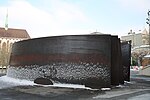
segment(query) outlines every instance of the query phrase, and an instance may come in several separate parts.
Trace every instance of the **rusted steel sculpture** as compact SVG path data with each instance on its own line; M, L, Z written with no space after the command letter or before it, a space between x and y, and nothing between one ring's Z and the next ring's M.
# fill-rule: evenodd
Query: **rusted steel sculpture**
M122 68L121 57L121 50L120 41L117 36L114 36L102 34L103 35L80 35L60 36L48 37L26 40L15 43L14 44L12 50L10 61L10 67L8 70L7 75L11 77L22 79L34 80L37 78L42 77L47 78L54 81L55 82L65 83L78 84L82 84L86 86L94 88L109 87L112 85L118 85L123 78L119 77L120 73L122 76L122 72L118 68Z
M126 41L121 43L122 59L123 73L123 79L126 81L130 81L130 73L131 59L131 41Z
M111 84L114 85L119 85L119 80L120 72L119 68L120 66L119 63L120 65L119 61L121 57L120 54L121 51L119 51L119 42L121 41L119 41L117 36L112 36L111 39L112 37L111 42Z

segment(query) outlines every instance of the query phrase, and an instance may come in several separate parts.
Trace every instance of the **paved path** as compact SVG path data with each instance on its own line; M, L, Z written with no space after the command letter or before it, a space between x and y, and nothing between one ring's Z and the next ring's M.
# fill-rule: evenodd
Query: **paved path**
M67 88L55 87L51 87L33 86L18 86L12 87L12 86L5 88L1 88L0 90L0 100L121 100L150 100L150 77L142 76L138 75L134 75L132 76L131 77L131 82L129 83L125 83L124 85L116 87L112 87L111 90L103 91L99 90L95 90L79 89ZM0 82L0 88L3 84L3 87L11 84L4 83Z

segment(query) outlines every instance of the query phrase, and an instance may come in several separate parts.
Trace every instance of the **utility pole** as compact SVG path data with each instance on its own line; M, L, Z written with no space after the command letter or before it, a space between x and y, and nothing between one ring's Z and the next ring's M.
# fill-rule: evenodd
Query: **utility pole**
M147 15L148 13L148 18L145 19L147 20L146 23L148 24L149 28L149 52L150 50L150 10L149 9ZM149 53L150 55L150 52Z

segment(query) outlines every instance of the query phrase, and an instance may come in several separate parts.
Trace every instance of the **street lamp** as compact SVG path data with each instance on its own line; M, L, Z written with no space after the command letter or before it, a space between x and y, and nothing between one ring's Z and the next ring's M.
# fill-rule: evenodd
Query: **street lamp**
M147 12L148 16L149 17L145 19L148 20L146 22L149 26L149 50L150 48L150 10L148 10L148 14Z

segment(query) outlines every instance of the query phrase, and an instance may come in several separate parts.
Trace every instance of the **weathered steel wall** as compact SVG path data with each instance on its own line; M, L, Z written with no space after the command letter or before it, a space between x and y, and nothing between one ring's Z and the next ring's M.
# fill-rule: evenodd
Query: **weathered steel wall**
M120 74L119 69L119 59L122 57L120 56L119 55L119 48L118 50L119 46L119 42L121 41L118 40L118 36L112 36L111 39L111 85L119 85L119 72Z
M111 35L78 35L72 36L74 35L70 36L64 36L48 37L35 39L27 40L15 43L13 46L12 51L10 62L10 68L8 71L7 75L13 77L22 78L26 78L30 80L33 80L38 77L46 77L52 79L52 80L61 82L66 83L71 83L84 84L87 86L99 88L104 87L110 87L111 83Z
M21 79L34 80L40 77L44 77L52 80L55 82L67 83L78 84L82 84L86 86L94 88L109 87L112 85L117 85L122 84L126 81L130 81L130 65L131 49L131 45L127 42L120 43L118 36L114 36L102 34L103 35L81 35L61 36L49 37L41 38L26 40L14 43L10 59L10 67L7 72L8 76Z
M124 84L124 76L123 78L124 75L123 70L122 59L123 61L122 56L121 44L120 39L118 39L119 43L118 41L119 46L118 44L119 48L118 46L118 55L120 59L119 60L119 82L120 84Z
M131 58L131 43L128 41L126 42L121 43L121 46L122 58L123 71L123 75L124 81L130 81L130 72Z

